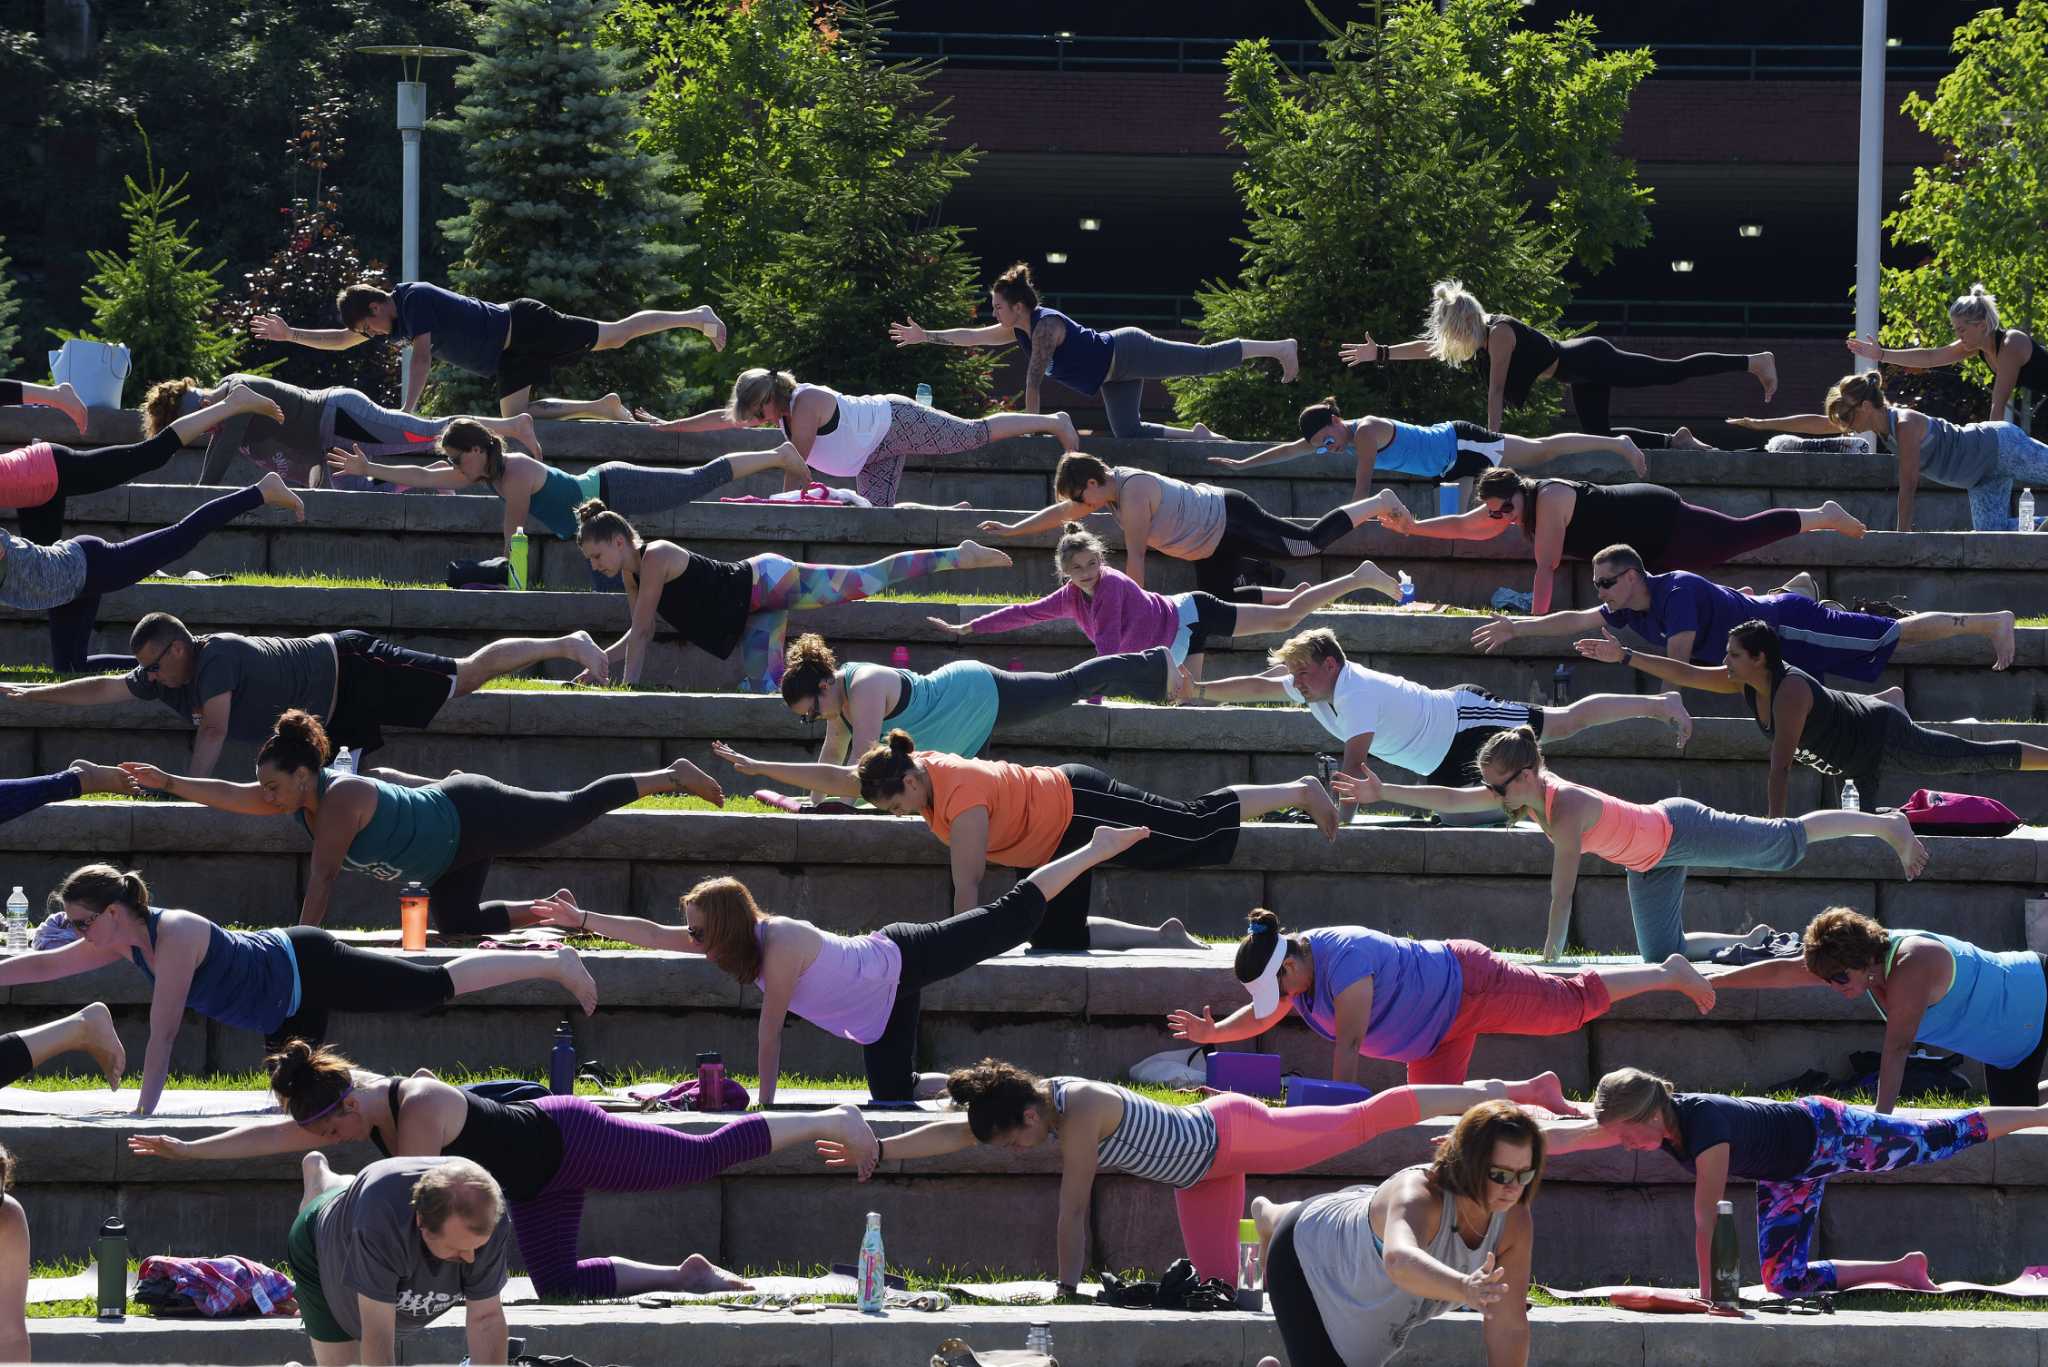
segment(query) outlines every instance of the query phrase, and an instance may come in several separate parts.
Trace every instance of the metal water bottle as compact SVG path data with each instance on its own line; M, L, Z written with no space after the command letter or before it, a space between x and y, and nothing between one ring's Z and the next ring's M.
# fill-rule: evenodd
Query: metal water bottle
M1737 1229L1732 1202L1724 1200L1718 1203L1711 1248L1711 1275L1712 1303L1716 1308L1739 1309L1741 1284Z
M530 588L530 563L529 540L525 527L518 526L510 540L510 553L508 567L509 587L515 590L526 590Z
M573 1095L577 1066L576 1047L569 1021L564 1017L556 1030L550 1057L550 1091L556 1095Z
M858 1308L861 1313L879 1315L883 1312L886 1291L884 1254L879 1212L867 1212L865 1230L858 1258Z
M121 1322L125 1320L128 1287L127 1272L129 1245L124 1221L117 1215L107 1217L103 1224L93 1253L97 1267L97 1319L101 1322Z
M723 1088L725 1081L725 1069L721 1053L714 1050L697 1054L697 1075L698 1087L697 1110L701 1112L723 1111Z
M915 401L919 406L931 407L934 397L932 388L928 383L920 382L915 389Z

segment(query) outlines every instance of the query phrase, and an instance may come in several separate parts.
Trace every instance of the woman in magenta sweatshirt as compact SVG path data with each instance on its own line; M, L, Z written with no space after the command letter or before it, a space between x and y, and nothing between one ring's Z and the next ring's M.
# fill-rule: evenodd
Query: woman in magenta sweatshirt
M1209 641L1292 630L1305 616L1361 588L1371 588L1399 601L1399 582L1369 561L1362 561L1351 574L1326 583L1299 587L1285 602L1274 604L1230 603L1203 591L1164 596L1146 589L1105 563L1104 543L1077 524L1069 524L1056 550L1056 565L1064 586L1039 600L998 609L959 625L930 617L932 624L961 636L997 633L1039 622L1073 619L1102 656L1169 646L1177 663L1184 663L1195 680L1202 676L1202 657Z

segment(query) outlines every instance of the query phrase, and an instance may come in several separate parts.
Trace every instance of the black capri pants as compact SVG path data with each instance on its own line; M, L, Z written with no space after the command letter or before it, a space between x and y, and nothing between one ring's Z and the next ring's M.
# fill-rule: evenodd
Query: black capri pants
M445 967L414 962L389 954L348 946L320 927L300 925L285 929L297 962L300 984L300 1008L266 1037L266 1046L274 1050L295 1037L318 1045L326 1036L329 1013L338 1010L370 1013L421 1012L440 1007L455 995L453 981Z
M1234 489L1224 491L1226 518L1224 533L1210 556L1194 563L1197 588L1226 600L1234 596L1241 561L1247 558L1303 558L1327 548L1352 530L1353 522L1342 509L1334 510L1306 529L1271 513L1242 491Z
M480 900L494 858L529 853L582 829L602 815L637 799L639 789L632 775L613 775L571 792L536 792L510 787L480 774L456 774L435 784L452 801L460 820L460 841L454 862L430 887L430 916L436 928L446 935L500 934L509 929L509 903Z
M1268 1246L1265 1274L1266 1296L1282 1339L1286 1367L1348 1367L1331 1340L1296 1251L1294 1233L1301 1204L1296 1204L1280 1221Z

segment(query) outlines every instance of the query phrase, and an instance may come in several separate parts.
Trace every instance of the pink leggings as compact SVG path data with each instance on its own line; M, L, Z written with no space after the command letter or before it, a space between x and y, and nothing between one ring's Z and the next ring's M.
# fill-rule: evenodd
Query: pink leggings
M1466 1080L1471 1055L1479 1036L1486 1034L1545 1036L1571 1033L1587 1022L1606 1014L1613 1002L1604 980L1591 972L1560 976L1507 960L1476 941L1452 940L1445 943L1459 962L1463 978L1459 1012L1432 1053L1407 1064L1409 1084L1459 1084Z
M1245 1207L1247 1173L1293 1173L1356 1148L1387 1132L1417 1124L1420 1112L1412 1090L1396 1087L1359 1103L1338 1107L1273 1108L1239 1093L1212 1096L1200 1103L1214 1118L1219 1141L1215 1159L1201 1181L1174 1194L1186 1252L1201 1276L1235 1279L1239 1226Z

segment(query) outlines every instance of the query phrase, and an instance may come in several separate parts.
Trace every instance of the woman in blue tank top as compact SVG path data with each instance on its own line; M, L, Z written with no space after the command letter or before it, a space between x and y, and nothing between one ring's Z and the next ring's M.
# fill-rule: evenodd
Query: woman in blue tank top
M1282 383L1293 382L1298 372L1298 345L1294 339L1270 340L1236 339L1205 345L1168 341L1134 326L1098 332L1053 309L1042 307L1028 264L1019 262L1001 275L991 287L990 303L997 322L989 326L928 330L912 320L890 326L890 337L900 346L934 343L957 346L996 347L1018 344L1029 349L1023 411L1040 413L1042 382L1048 377L1085 396L1101 396L1113 436L1123 437L1222 439L1200 423L1189 429L1141 421L1140 411L1145 380L1216 374L1261 357L1279 361Z
M1816 915L1803 932L1803 957L1769 960L1709 975L1715 989L1825 987L1850 1000L1867 995L1887 1021L1876 1090L1876 1110L1889 1113L1898 1100L1906 1059L1916 1040L1982 1061L1993 1105L2035 1105L2048 1045L2048 957L2026 950L1994 951L1939 933L1888 929L1848 908L1835 907Z
M453 997L515 982L539 979L559 982L590 1013L595 1007L595 984L573 950L563 946L550 956L516 951L476 951L433 965L342 944L326 931L308 925L254 932L230 931L190 911L153 909L142 875L101 864L76 869L52 895L77 938L57 949L13 956L0 963L0 989L53 981L128 960L152 982L150 1028L136 1113L151 1114L160 1098L185 1009L232 1027L262 1031L272 1048L291 1038L323 1039L329 1012L420 1012L440 1006ZM0 1086L26 1073L16 1036L0 1037ZM116 1040L102 1064L116 1086L126 1060Z

